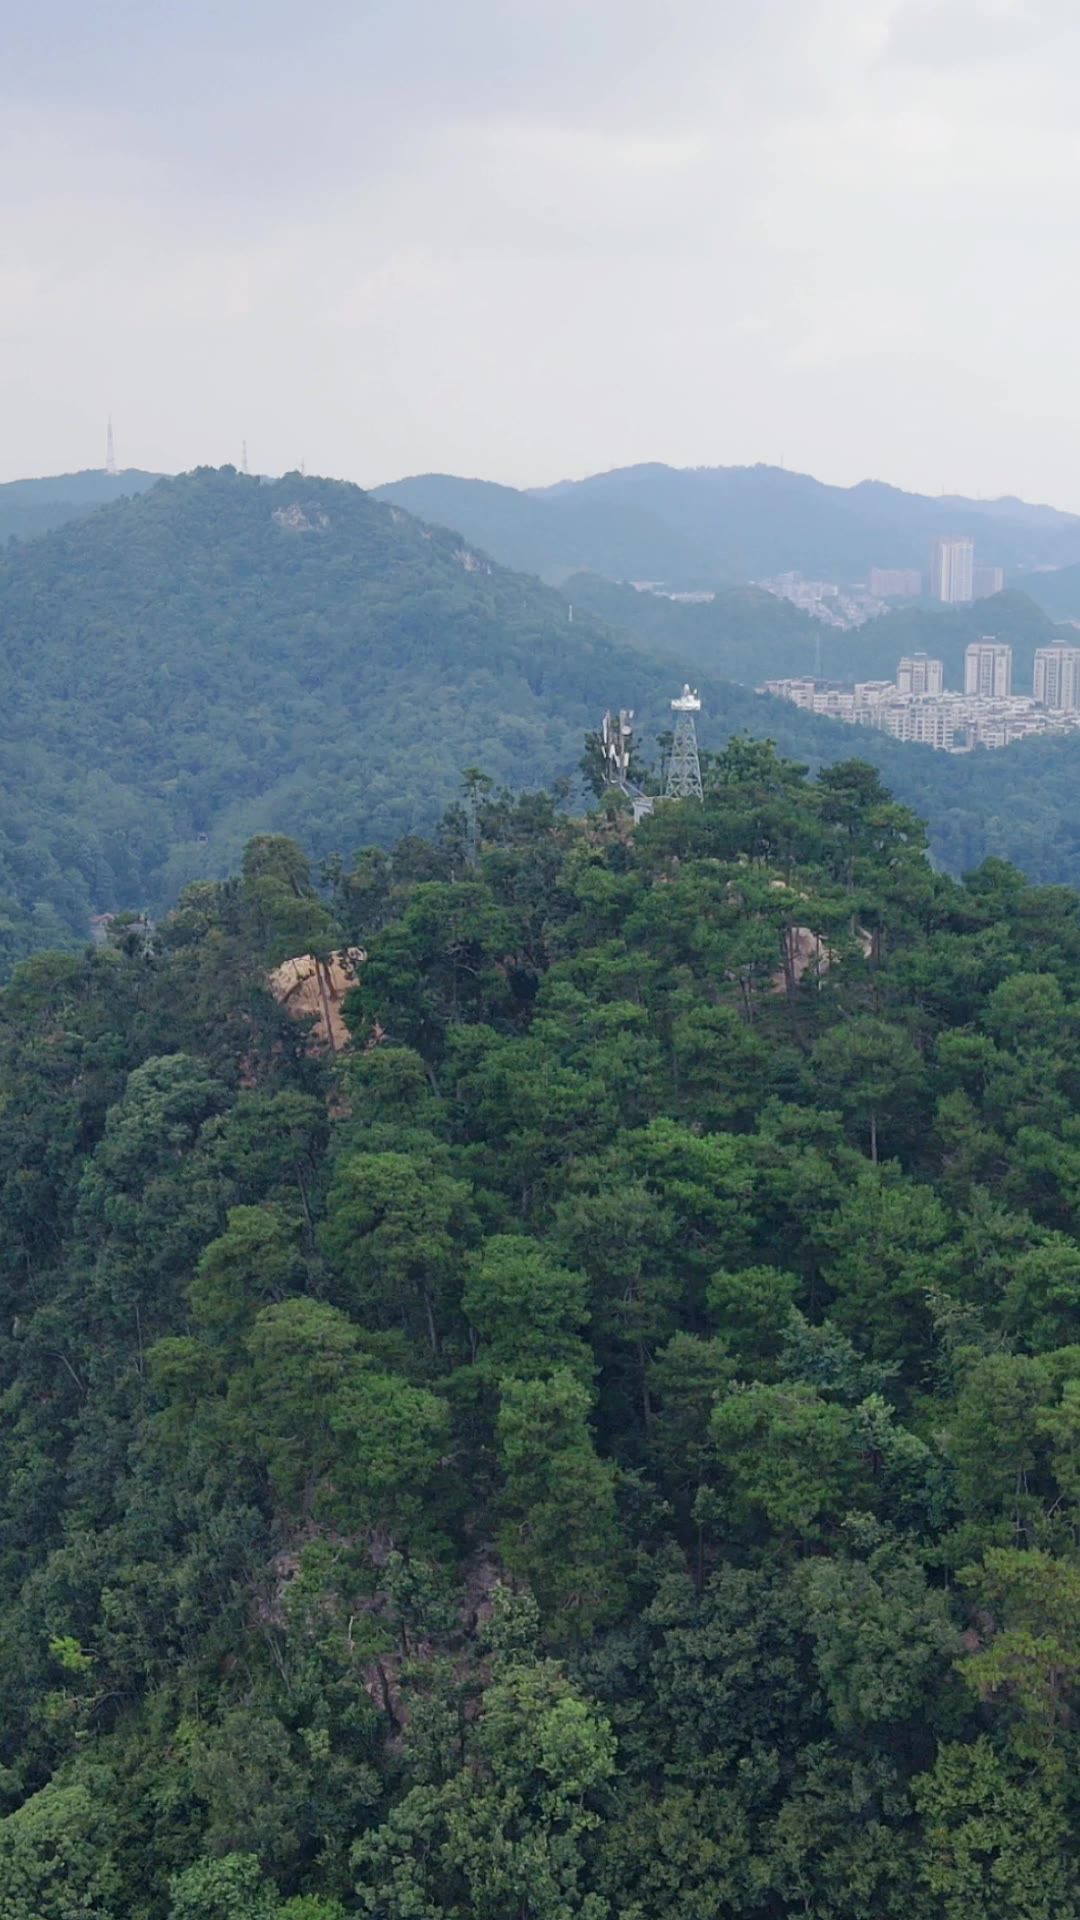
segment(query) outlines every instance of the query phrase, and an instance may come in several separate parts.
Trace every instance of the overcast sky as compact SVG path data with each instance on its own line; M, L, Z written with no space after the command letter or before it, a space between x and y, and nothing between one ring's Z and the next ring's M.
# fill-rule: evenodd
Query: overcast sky
M871 475L925 491L1016 492L1080 510L1077 208L1080 203L1080 9L1074 0L318 0L40 0L5 13L0 44L0 479L102 464L109 408L121 463L168 470L238 459L246 437L253 469L297 466L369 483L443 469L528 485L650 458L684 465L777 461L844 484Z

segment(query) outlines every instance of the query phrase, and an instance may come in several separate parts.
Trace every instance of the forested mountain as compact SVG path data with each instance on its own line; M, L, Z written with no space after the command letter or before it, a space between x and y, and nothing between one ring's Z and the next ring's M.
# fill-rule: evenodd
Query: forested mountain
M828 486L807 476L768 466L680 469L650 463L526 493L447 475L418 476L381 487L378 494L423 517L454 526L505 563L559 582L571 571L590 570L618 580L653 579L684 585L743 582L790 570L838 581L864 580L871 565L927 568L934 539L961 533L974 537L980 562L1019 570L1080 562L1080 517L1017 501L986 502L915 495L873 480L848 488Z
M460 535L433 530L348 485L292 475L270 486L226 468L178 478L0 556L0 935L9 959L32 947L84 940L90 912L169 904L187 880L224 873L253 831L290 829L320 855L434 824L469 764L516 785L576 776L581 738L611 701L637 705L648 737L671 720L667 703L682 673L583 613L572 622L560 597L468 550ZM738 688L713 689L706 738L761 726L766 704ZM794 752L829 734L797 715L781 716L781 736Z
M112 475L103 470L87 470L65 475L20 480L0 484L0 543L12 538L23 539L54 529L99 507L142 492L153 486L160 476L134 468Z
M682 622L667 602L631 609L670 626L623 631L538 584L491 563L459 535L430 528L351 486L293 475L269 486L225 468L160 482L153 490L0 555L0 971L34 948L81 946L92 914L119 909L164 910L188 881L223 875L255 831L299 834L317 859L433 826L470 765L511 786L562 781L576 791L581 738L609 704L635 707L646 756L670 721L669 700L686 676L701 682L703 743L717 747L738 731L768 737L812 767L851 753L847 731L731 684L731 677L782 659L809 669L817 628L777 600L742 591ZM961 764L877 737L859 743L902 795L930 817L934 857L958 872L991 852L1014 857L1039 879L1080 878L1075 811L1080 742L1041 742Z
M33 958L0 996L0 1907L7 1920L1073 1920L1080 1914L1080 1477L1080 897L993 863L963 884L932 873L917 822L854 763L807 782L763 748L737 743L707 769L707 803L666 806L636 832L612 809L574 823L545 796L481 797L473 865L459 809L433 841L365 851L320 899L294 844L254 841L234 882L196 886L153 937L134 927L98 954ZM354 1048L327 1062L266 992L265 969L287 953L342 944L367 949L349 1012Z

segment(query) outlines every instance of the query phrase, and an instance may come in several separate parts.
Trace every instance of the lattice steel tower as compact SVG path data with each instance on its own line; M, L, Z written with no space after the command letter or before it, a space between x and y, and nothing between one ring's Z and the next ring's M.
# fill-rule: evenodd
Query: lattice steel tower
M703 799L703 791L694 715L701 710L701 702L696 692L684 684L682 695L670 701L675 720L674 735L668 766L664 797L670 799Z

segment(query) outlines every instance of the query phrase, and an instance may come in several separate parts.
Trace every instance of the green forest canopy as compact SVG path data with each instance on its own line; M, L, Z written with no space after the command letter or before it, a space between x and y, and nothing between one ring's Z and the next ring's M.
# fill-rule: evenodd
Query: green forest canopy
M127 927L101 952L29 959L0 998L0 1906L2 1920L683 1920L1077 1920L1080 1878L1077 1723L1080 1706L1080 897L992 862L963 883L930 870L917 821L857 762L808 780L765 748L737 742L709 766L706 805L666 806L634 834L617 808L573 822L544 795L495 797L477 780L478 861L457 807L434 839L366 850L321 897L294 842L255 839L235 880L194 886L155 934ZM266 992L265 968L287 953L346 942L368 951L349 1010L354 1048L328 1063Z

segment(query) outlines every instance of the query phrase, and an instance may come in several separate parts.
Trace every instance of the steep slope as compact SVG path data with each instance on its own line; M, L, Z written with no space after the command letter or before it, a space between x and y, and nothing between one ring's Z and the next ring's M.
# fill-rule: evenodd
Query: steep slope
M482 483L443 476L423 476L378 489L381 497L455 525L496 555L517 565L558 580L572 564L619 579L646 578L713 583L746 581L789 570L841 580L863 579L873 564L925 568L935 537L967 533L975 539L980 561L1019 570L1080 560L1080 517L1008 500L990 503L915 495L873 480L845 489L772 467L678 469L650 463L529 492L513 503L513 489L495 488L496 501Z
M143 492L155 485L160 475L131 468L114 475L101 470L86 470L70 474L21 480L0 484L0 543L10 538L22 539L54 529L96 508Z

